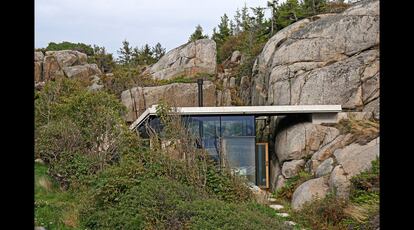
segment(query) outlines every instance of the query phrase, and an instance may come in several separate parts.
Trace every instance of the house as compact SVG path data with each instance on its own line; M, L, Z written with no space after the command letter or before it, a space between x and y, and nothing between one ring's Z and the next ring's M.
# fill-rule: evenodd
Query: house
M218 164L230 168L239 175L244 177L251 182L264 189L268 189L270 176L269 151L268 143L256 140L256 123L261 119L272 116L286 116L300 114L307 116L316 124L325 123L336 123L337 112L341 112L341 105L284 105L282 106L237 106L215 107L175 107L174 109L180 116L183 122L190 132L199 138L200 142L198 146L207 150L210 155ZM137 120L130 125L130 130L136 130L142 136L146 136L144 127L147 123L155 130L160 131L162 127L156 111L156 104L141 114Z

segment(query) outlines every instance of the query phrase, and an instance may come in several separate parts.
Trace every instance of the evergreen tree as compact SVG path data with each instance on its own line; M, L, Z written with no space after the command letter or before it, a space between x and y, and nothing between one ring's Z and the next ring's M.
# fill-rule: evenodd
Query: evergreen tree
M132 48L129 44L129 43L126 39L122 42L122 46L118 51L119 56L118 58L118 62L123 65L127 65L131 64L132 57L133 53Z
M107 73L112 71L115 65L112 54L106 52L106 51L105 47L100 47L96 45L94 45L94 55L89 58L90 61L97 64L98 68L100 68L102 72Z
M163 55L164 57L164 55L166 51L166 49L162 47L160 43L159 42L154 46L153 50L153 54L156 61L158 61Z
M253 26L257 27L260 31L264 25L264 8L262 7L254 7L256 8L251 8L253 12L254 17Z
M276 21L278 13L278 0L267 1L267 5L271 10L271 17L270 36L272 36L276 33L278 28L277 27Z
M304 12L306 16L311 16L323 13L325 9L327 1L325 0L303 0L303 4L302 7Z
M248 31L250 27L250 17L248 13L248 9L246 5L246 3L242 9L241 14L242 23L241 21L241 26L243 30L244 31Z
M133 54L134 58L133 63L136 65L149 65L154 63L157 61L153 52L154 48L152 48L147 44L144 45L144 46L139 49L140 48L135 47L133 50Z
M197 24L196 29L193 34L192 33L189 39L189 42L192 42L200 39L207 38L209 37L207 35L203 35L203 30L201 26Z
M220 24L218 26L220 38L223 42L227 37L231 36L230 35L229 20L227 15L225 14L221 17L221 21Z
M230 34L231 36L235 35L236 27L232 20L230 20Z
M229 20L226 14L225 14L221 17L221 21L219 25L218 26L218 33L214 27L212 38L217 44L219 46L225 42L226 40L230 35Z
M304 11L301 4L296 0L287 0L287 1L281 4L278 9L277 21L276 21L278 26L280 29L285 27L305 17Z
M238 10L237 8L236 13L234 17L234 21L235 25L234 23L233 35L236 35L240 33L241 31L242 24L241 19L241 15L239 9Z

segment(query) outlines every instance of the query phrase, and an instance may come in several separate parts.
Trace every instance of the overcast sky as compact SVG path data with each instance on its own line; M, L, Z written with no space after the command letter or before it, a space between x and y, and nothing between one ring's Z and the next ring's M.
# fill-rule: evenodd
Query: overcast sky
M49 42L59 42L66 41L93 44L106 47L107 51L117 56L116 52L121 46L122 40L127 39L133 47L140 47L146 43L153 46L159 41L168 51L186 42L189 36L195 29L196 24L200 24L208 35L212 34L213 27L217 26L221 16L225 13L232 19L237 8L241 9L246 2L248 7L266 6L266 0L35 0L35 48L46 47Z

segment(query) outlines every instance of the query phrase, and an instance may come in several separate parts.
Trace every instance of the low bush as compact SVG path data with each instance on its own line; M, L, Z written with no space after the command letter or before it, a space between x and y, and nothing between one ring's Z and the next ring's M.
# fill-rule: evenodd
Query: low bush
M360 144L363 145L367 143L375 138L379 136L379 122L373 119L368 120L366 119L358 120L352 117L352 116L348 119L343 119L338 122L339 123L335 125L336 128L340 130L341 134L346 134L350 133L354 136L349 140L349 144L355 142Z
M330 193L323 199L316 200L312 202L305 204L303 208L297 212L292 212L292 216L293 220L313 229L377 229L379 225L379 161L378 159L372 162L372 168L351 178L351 186L349 199L338 198L334 193Z
M227 203L219 200L211 199L205 200L197 200L192 202L180 203L178 207L178 219L184 222L184 226L189 229L290 229L284 225L282 220L276 216L275 211L261 205L253 203Z
M275 195L278 199L287 200L291 200L294 192L301 184L310 179L312 179L312 174L303 170L302 170L295 176L287 179L284 186L279 190L275 192L277 193Z
M329 229L347 229L341 222L347 217L344 210L348 204L346 200L344 199L337 198L334 193L330 193L323 199L316 199L315 201L306 203L303 207L300 212L294 213L294 220L300 223L313 229L322 229L320 230Z
M40 92L38 97L35 102L37 106L35 116L36 127L35 134L35 153L36 157L40 158L49 165L50 169L49 173L60 182L65 189L73 182L80 182L86 176L101 170L109 164L118 161L124 151L127 151L133 143L131 140L133 133L129 132L122 119L125 108L114 96L104 92L90 92L69 80L63 80L58 82L48 82L44 90Z

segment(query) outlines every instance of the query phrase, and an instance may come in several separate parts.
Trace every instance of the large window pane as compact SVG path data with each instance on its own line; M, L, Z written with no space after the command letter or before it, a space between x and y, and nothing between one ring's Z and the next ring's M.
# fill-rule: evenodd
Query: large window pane
M221 133L223 137L232 136L255 136L254 124L255 120L254 121L254 116L222 116L221 119Z
M201 138L202 147L206 149L213 158L218 161L219 159L219 145L220 123L220 117L216 116L201 116L199 117L195 116L193 117L188 117L186 122L191 132L196 136Z
M244 177L251 182L255 183L256 179L255 162L255 137L222 137L223 151L223 162L225 166L229 166L234 172L242 177Z

